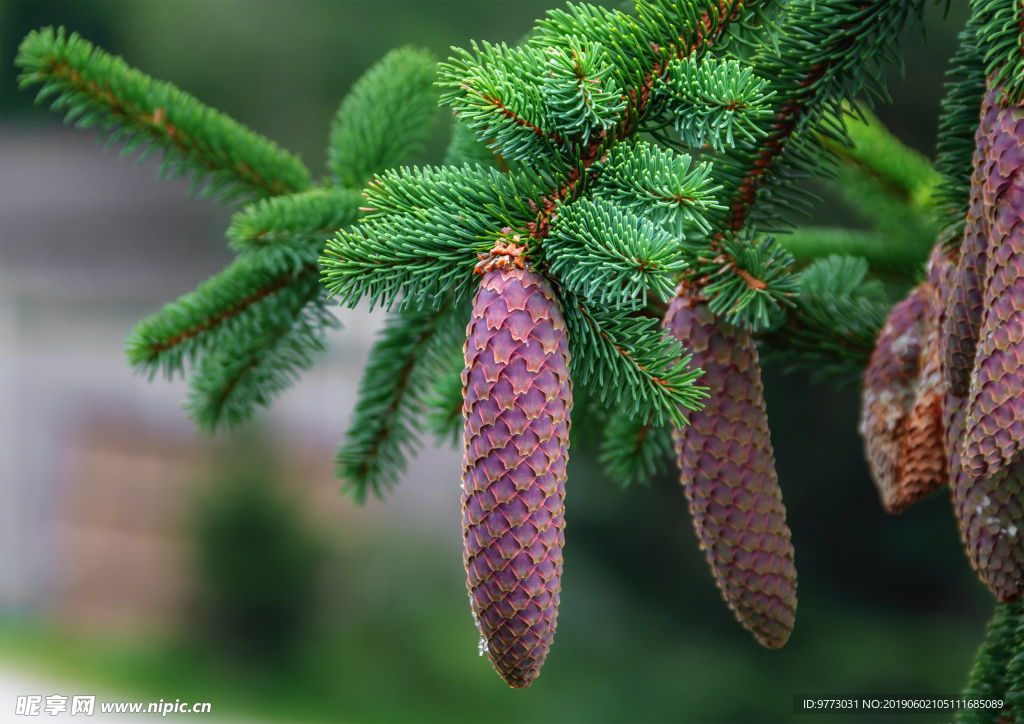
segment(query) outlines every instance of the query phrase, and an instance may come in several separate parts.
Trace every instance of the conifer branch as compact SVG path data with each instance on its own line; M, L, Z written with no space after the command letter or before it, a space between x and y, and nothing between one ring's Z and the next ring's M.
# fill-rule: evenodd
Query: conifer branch
M328 164L334 182L350 189L362 189L376 174L409 160L422 153L438 116L436 77L436 58L428 51L404 46L390 52L362 75L342 102L331 125Z
M159 148L164 151L161 174L172 179L192 172L191 191L225 200L248 196L264 197L304 190L310 186L309 173L300 160L227 116L208 107L171 84L155 80L128 65L122 58L110 55L73 33L67 38L64 29L47 28L30 33L21 44L15 65L24 70L19 77L20 87L42 84L38 100L57 94L53 109L68 108L65 120L83 128L100 125L102 133L110 132L108 144L123 143L122 155L144 148L143 159Z
M682 409L699 409L700 400L706 396L705 388L693 386L703 371L689 369L690 355L686 354L677 341L659 333L657 320L644 316L635 316L626 311L589 309L582 298L567 290L563 290L566 302L563 311L569 331L573 379L590 386L602 401L615 405L631 416L648 415L658 426L669 420L681 426L687 423Z
M799 303L790 311L787 323L762 336L766 346L765 363L781 363L787 371L809 370L816 381L831 379L840 384L850 384L858 380L873 350L878 333L885 321L890 307L880 282L868 276L868 265L864 258L834 255L816 261L800 274Z
M126 353L130 365L146 372L152 377L161 369L168 378L184 370L185 361L195 362L203 350L220 346L226 338L249 329L258 330L265 328L265 319L273 317L282 300L298 293L296 289L301 286L305 290L298 295L306 301L320 293L310 279L316 280L316 264L304 266L293 275L285 275L246 259L239 259L203 283L195 290L164 306L162 310L140 321L126 339Z
M185 405L186 411L200 429L211 433L221 426L233 428L251 418L257 406L269 407L276 395L291 386L301 372L311 368L317 355L326 350L325 331L340 326L331 313L324 308L315 275L309 274L297 284L286 287L282 293L288 295L268 309L265 317L235 329L218 339L216 349L204 355L188 381L192 388Z
M461 346L457 333L466 315L465 305L453 305L450 297L441 307L428 310L405 310L390 316L372 350L360 385L359 396L352 423L336 458L338 476L345 481L344 490L360 503L364 502L369 491L379 498L396 483L399 475L406 467L406 454L415 454L418 444L416 434L421 431L419 420L425 410L425 398L431 382L451 360L451 349Z
M650 419L643 416L631 417L622 413L615 413L609 419L604 431L599 459L607 476L624 488L635 483L648 485L653 475L667 471L666 461L672 453L672 440L668 427L655 425Z
M311 264L315 264L328 238L356 222L360 214L359 208L364 199L358 191L333 188L318 188L302 193L268 199L248 205L233 216L226 234L232 249L239 253L240 258L252 261L283 275L294 275Z

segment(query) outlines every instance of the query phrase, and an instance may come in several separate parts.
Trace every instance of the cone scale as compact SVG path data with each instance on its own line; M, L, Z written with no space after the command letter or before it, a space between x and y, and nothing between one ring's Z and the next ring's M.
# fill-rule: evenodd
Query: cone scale
M700 384L710 389L702 411L689 412L689 425L674 430L673 436L683 485L698 537L721 593L739 622L765 647L778 648L789 639L796 616L796 573L793 547L777 478L768 427L756 347L749 332L718 320L705 303L695 300L685 289L672 303L665 317L665 328L693 354L691 365L704 369Z
M486 651L495 669L512 688L528 687L537 676L552 642L556 626L564 537L564 501L572 395L566 327L551 286L538 274L524 268L486 270L473 303L473 316L467 328L464 375L465 453L463 467L463 507L464 559L473 614L481 635L481 652Z

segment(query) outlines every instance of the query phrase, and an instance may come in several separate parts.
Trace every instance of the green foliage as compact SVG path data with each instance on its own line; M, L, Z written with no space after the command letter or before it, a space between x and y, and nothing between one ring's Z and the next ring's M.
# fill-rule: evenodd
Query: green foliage
M539 158L553 159L562 171L568 144L566 138L557 131L558 124L552 117L544 97L545 87L542 81L548 58L547 54L529 45L513 48L473 42L473 53L456 48L458 55L439 65L439 84L443 90L441 103L452 106L460 120L483 137L491 139L490 147L505 158L528 163Z
M282 288L264 302L252 305L247 315L236 317L230 328L216 338L215 349L207 350L188 381L192 389L184 407L200 429L213 433L219 426L235 427L251 418L257 406L269 407L275 397L299 378L300 373L311 368L318 354L326 351L326 330L341 327L324 304L325 298L314 273L306 273Z
M765 92L769 81L753 76L753 67L745 67L735 60L706 59L698 64L692 57L684 60L673 60L661 82L655 86L655 92L666 105L685 144L691 147L709 146L720 151L727 147L733 147L739 139L754 143L767 133L763 121L773 116L767 101L774 95L773 91Z
M645 141L634 144L619 144L610 151L606 160L594 165L602 173L594 191L595 197L609 199L662 225L676 236L683 237L685 228L696 227L697 232L708 233L712 228L705 217L707 211L721 208L715 201L713 194L719 189L710 185L711 163L701 163L691 170L691 159L688 155L676 154L670 149L663 150Z
M501 171L507 171L508 169L503 160L487 147L486 142L479 137L471 128L456 119L453 124L451 138L444 161L444 166L480 165L485 168L495 168Z
M306 192L264 200L247 206L233 216L226 234L232 249L239 253L239 258L258 263L263 267L279 274L295 274L305 267L316 263L327 239L338 232L356 222L360 214L359 208L364 200L359 191L335 188L317 188Z
M237 462L225 472L212 493L198 501L193 516L201 601L213 634L242 658L279 658L295 644L314 601L322 556L321 547L290 502L273 489L266 462L256 453L256 458Z
M727 149L715 165L715 181L722 185L721 201L729 210L723 223L734 232L750 221L764 225L776 225L787 211L806 209L807 201L792 185L800 179L832 174L836 157L822 142L822 136L846 144L846 132L843 124L844 104L863 96L868 102L887 99L883 70L887 63L902 64L896 39L908 23L920 17L923 0L880 0L867 5L849 0L792 0L785 8L785 26L801 30L778 35L777 52L760 52L750 59L756 76L769 80L773 91L772 112L762 122L767 133L757 144L739 143L735 149Z
M767 349L766 362L782 362L790 370L809 370L816 380L832 379L842 384L854 383L859 377L874 347L874 342L888 314L889 307L881 282L868 276L868 264L863 258L833 255L815 262L801 273L799 302L791 313L791 321L766 336Z
M1009 105L1020 105L1024 100L1024 8L1018 0L972 0L972 9L979 17L977 28L977 48L982 49L986 77L991 76L993 86L1002 85L1005 103Z
M790 234L780 235L779 241L793 257L796 264L803 266L823 257L833 255L861 257L868 262L872 270L897 275L920 273L924 255L919 248L903 246L877 232L839 228L806 226L797 228Z
M690 358L675 339L661 335L658 320L623 310L588 308L583 299L565 290L563 309L569 335L572 377L580 384L588 385L603 402L614 405L630 416L643 415L661 426L667 417L678 425L686 425L686 418L681 409L699 409L700 400L707 395L705 388L694 386L703 371L689 369Z
M609 478L624 487L635 483L648 484L653 475L667 471L666 461L671 453L673 445L669 427L657 426L639 416L633 417L617 412L610 417L605 427L599 460Z
M446 442L456 445L461 438L464 428L463 408L464 394L462 375L464 364L464 357L460 349L457 357L448 366L447 371L439 375L424 401L427 411L425 418L426 429L436 437L438 444Z
M1024 602L997 603L993 616L988 625L984 642L978 652L966 687L961 696L967 700L1003 700L1003 709L987 707L965 708L956 712L955 721L959 724L996 724L1002 722L1016 722L1024 718L1024 710L1020 709L1018 696L1022 679L1013 677L1020 671L1018 659L1023 650L1020 646L1024 629Z
M599 43L581 43L578 38L571 37L565 50L552 47L547 48L547 76L543 78L543 96L550 110L551 118L558 132L578 139L580 144L587 145L595 131L606 132L615 124L626 105L626 98L620 94L610 77L611 67L604 62L605 52Z
M544 246L550 263L548 271L555 276L570 290L583 296L589 303L612 304L617 308L625 305L632 308L639 299L646 306L648 289L661 301L671 298L675 279L686 265L682 258L682 250L673 238L650 221L610 202L595 198L559 208L551 236Z
M790 304L797 291L797 282L790 270L794 259L777 240L771 237L751 239L749 231L741 235L724 234L716 249L709 254L698 247L690 259L691 274L702 281L710 309L730 322L756 330L768 328L773 313Z
M191 191L225 200L249 196L263 197L305 190L310 184L309 172L299 160L253 131L207 106L169 83L155 80L130 66L121 58L107 54L73 32L68 38L63 29L46 28L29 34L21 45L15 64L24 71L19 77L21 88L41 84L38 100L56 95L52 109L68 109L64 120L81 128L100 126L101 133L110 133L108 144L122 143L124 156L144 148L143 159L159 149L164 152L160 173L170 179L192 173Z
M981 104L985 93L986 68L978 42L977 33L982 20L976 2L965 28L960 34L960 45L947 72L946 95L943 100L937 147L938 155L935 166L943 179L935 194L948 244L958 244L963 232L968 207L977 129Z
M406 454L416 452L418 442L416 435L421 429L419 421L425 411L426 396L432 382L446 371L452 349L461 349L463 326L468 313L464 305L454 305L449 301L438 309L419 310L407 309L390 316L372 349L360 384L359 397L345 443L340 447L336 459L339 477L345 481L344 490L360 503L364 502L369 491L379 498L395 484L406 467Z
M532 217L531 198L541 194L535 182L525 175L513 176L480 167L393 170L378 178L366 191L370 212L366 222L331 239L320 262L324 268L324 283L332 296L337 296L341 305L355 306L361 298L368 297L372 306L380 302L389 309L401 292L404 303L427 304L452 290L458 300L470 296L474 287L473 273L479 254L488 252L506 228L522 226Z
M362 189L374 175L417 156L422 153L437 117L437 92L433 85L436 78L436 58L427 51L404 46L390 52L363 75L342 102L331 125L328 153L328 167L335 183L350 189Z

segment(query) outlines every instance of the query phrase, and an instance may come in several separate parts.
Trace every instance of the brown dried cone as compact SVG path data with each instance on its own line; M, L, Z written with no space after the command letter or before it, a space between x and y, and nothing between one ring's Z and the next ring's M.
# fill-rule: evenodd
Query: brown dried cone
M564 538L564 496L572 398L567 331L552 288L538 273L520 268L494 268L485 272L474 301L473 316L468 326L463 377L466 426L463 483L464 558L473 613L481 634L481 644L498 672L512 688L527 687L538 674L555 634Z
M984 286L987 273L989 238L989 219L985 212L982 190L984 168L991 142L990 135L999 111L997 91L990 91L985 97L981 111L981 122L976 133L976 146L969 208L967 216L964 237L957 253L958 263L952 278L943 331L943 352L944 374L948 390L957 397L967 397L984 311Z
M725 600L743 626L752 632L760 643L770 648L783 646L793 629L797 601L794 552L776 472L768 427L756 347L748 331L717 320L705 303L697 300L684 288L671 304L663 326L693 354L691 365L705 370L699 383L710 389L702 411L689 412L690 424L673 432L682 481L698 537Z
M981 195L989 227L989 249L985 293L984 318L972 377L962 464L969 474L977 477L998 472L1020 452L1024 443L1024 108L1011 107L998 110L987 139L989 143L982 175Z
M943 419L942 369L940 355L942 304L940 290L946 270L946 259L937 245L929 262L929 280L916 287L904 301L894 306L880 334L865 373L859 431L864 441L866 458L884 508L891 513L900 513L913 503L934 492L948 480Z

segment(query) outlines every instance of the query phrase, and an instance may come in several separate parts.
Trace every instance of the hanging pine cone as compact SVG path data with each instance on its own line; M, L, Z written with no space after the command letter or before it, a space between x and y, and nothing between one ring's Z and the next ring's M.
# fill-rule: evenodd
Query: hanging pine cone
M465 348L464 413L466 419L463 488L464 559L472 608L481 634L481 642L496 670L511 687L527 687L539 673L555 633L564 537L564 493L572 400L567 331L552 289L538 273L519 268L496 268L485 272L474 305Z
M891 513L900 513L913 503L934 492L947 481L947 470L943 418L942 370L940 355L941 320L943 308L941 289L947 270L947 260L937 245L929 262L929 280L916 287L905 300L894 306L881 332L865 373L859 431L864 439L866 458L884 508Z
M695 300L685 289L672 303L665 317L665 328L693 353L692 366L705 370L699 383L711 391L702 411L689 412L690 424L673 432L681 477L698 537L724 598L739 620L767 648L781 647L788 639L794 626L796 603L796 575L794 549L777 478L764 401L756 347L748 331L717 320L706 304Z
M1007 602L1019 599L1024 592L1024 519L1024 458L1019 456L995 474L974 478L961 468L961 447L967 414L967 400L947 392L945 399L945 414L950 481L954 510L958 520L961 537L971 563L983 581L999 599Z
M985 312L971 385L962 465L973 476L997 473L1020 452L1024 443L1024 107L999 108L987 137L988 147L982 177L981 194L989 226L989 248L985 295Z
M986 214L982 192L985 164L992 141L991 136L999 111L997 91L989 91L982 104L981 121L975 137L976 143L969 209L967 214L964 238L957 253L958 265L953 275L943 334L943 346L944 376L949 390L957 397L967 397L984 311L984 288L987 272L989 241L989 218Z

